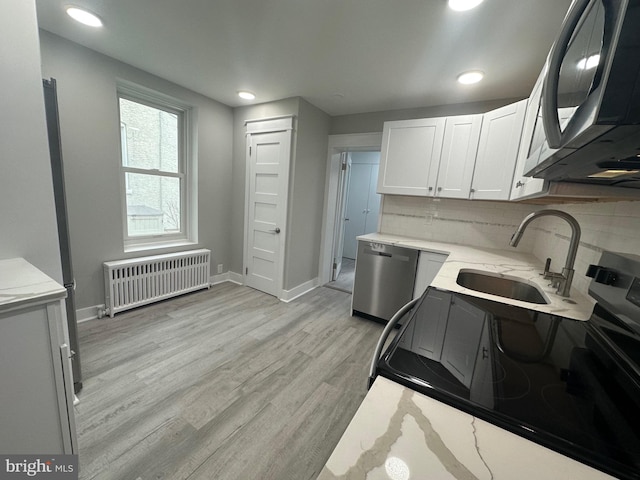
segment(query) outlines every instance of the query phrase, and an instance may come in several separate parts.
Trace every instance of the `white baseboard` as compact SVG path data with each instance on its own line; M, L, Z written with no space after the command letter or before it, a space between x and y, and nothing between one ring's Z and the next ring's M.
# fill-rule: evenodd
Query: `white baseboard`
M318 287L319 281L318 277L317 277L289 290L283 290L280 300L286 303L290 302L293 300Z
M80 323L99 318L98 311L104 311L105 305L103 304L93 306L79 309L76 310L77 323ZM226 272L226 273L213 276L210 277L210 284L213 285L228 282L243 285L243 279L242 275L234 272Z
M222 274L215 275L210 277L210 284L213 285L226 282L231 282L236 284L243 285L244 283L242 275L235 272L228 271Z
M105 309L105 305L103 304L93 306L76 310L76 314L77 322L80 323L98 318L98 311Z

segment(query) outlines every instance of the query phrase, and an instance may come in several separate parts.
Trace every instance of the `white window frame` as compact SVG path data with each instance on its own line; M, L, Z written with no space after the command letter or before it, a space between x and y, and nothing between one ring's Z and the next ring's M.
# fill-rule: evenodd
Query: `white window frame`
M193 137L192 126L193 111L192 107L174 98L138 85L127 82L119 82L117 89L117 99L120 142L120 153L119 158L122 222L124 246L124 252L136 251L193 244L197 243L197 183L195 177L195 159L192 153L192 141ZM121 119L120 108L120 98L178 115L178 136L179 147L178 172L161 171L157 169L147 169L128 166L122 150L126 142L126 135L123 139L126 128ZM126 173L132 173L148 175L155 175L167 178L178 178L180 182L180 232L149 235L140 235L132 236L128 235L127 202L128 186L126 180Z

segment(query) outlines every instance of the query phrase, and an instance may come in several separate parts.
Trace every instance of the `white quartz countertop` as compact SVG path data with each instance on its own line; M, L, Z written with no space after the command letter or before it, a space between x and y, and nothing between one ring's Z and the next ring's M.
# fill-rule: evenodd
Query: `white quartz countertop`
M555 289L541 276L545 266L533 254L521 253L515 249L501 250L438 242L386 234L374 233L358 237L359 241L401 246L426 251L449 254L447 259L431 284L434 287L535 310L579 320L587 320L591 315L595 303L593 299L573 289L568 299L554 293ZM542 291L549 304L535 304L480 292L463 287L455 282L461 269L477 270L502 276L513 277L535 285Z
M384 378L378 377L316 480L391 480L436 479L522 480L559 479L604 480L613 477L521 437Z
M64 287L22 258L0 260L0 312L12 310L26 304L46 302L66 297L66 291Z

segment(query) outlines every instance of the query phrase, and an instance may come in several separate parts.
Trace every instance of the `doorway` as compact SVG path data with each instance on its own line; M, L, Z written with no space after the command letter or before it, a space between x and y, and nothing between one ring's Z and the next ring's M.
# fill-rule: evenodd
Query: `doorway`
M339 174L336 196L336 213L333 236L334 240L331 261L331 276L326 286L351 293L353 289L353 282L355 275L355 263L357 247L357 237L378 231L378 226L381 197L376 191L380 156L380 149L373 151L346 151L340 153L340 160L341 168Z

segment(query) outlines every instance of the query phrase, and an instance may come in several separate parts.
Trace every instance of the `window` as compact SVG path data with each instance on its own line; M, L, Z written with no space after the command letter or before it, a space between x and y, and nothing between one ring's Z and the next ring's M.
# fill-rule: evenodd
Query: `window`
M163 98L125 88L119 91L122 185L124 213L125 248L135 249L141 246L158 246L192 240L190 232L190 186L192 182L189 173L187 153L188 149L188 109L168 102Z

